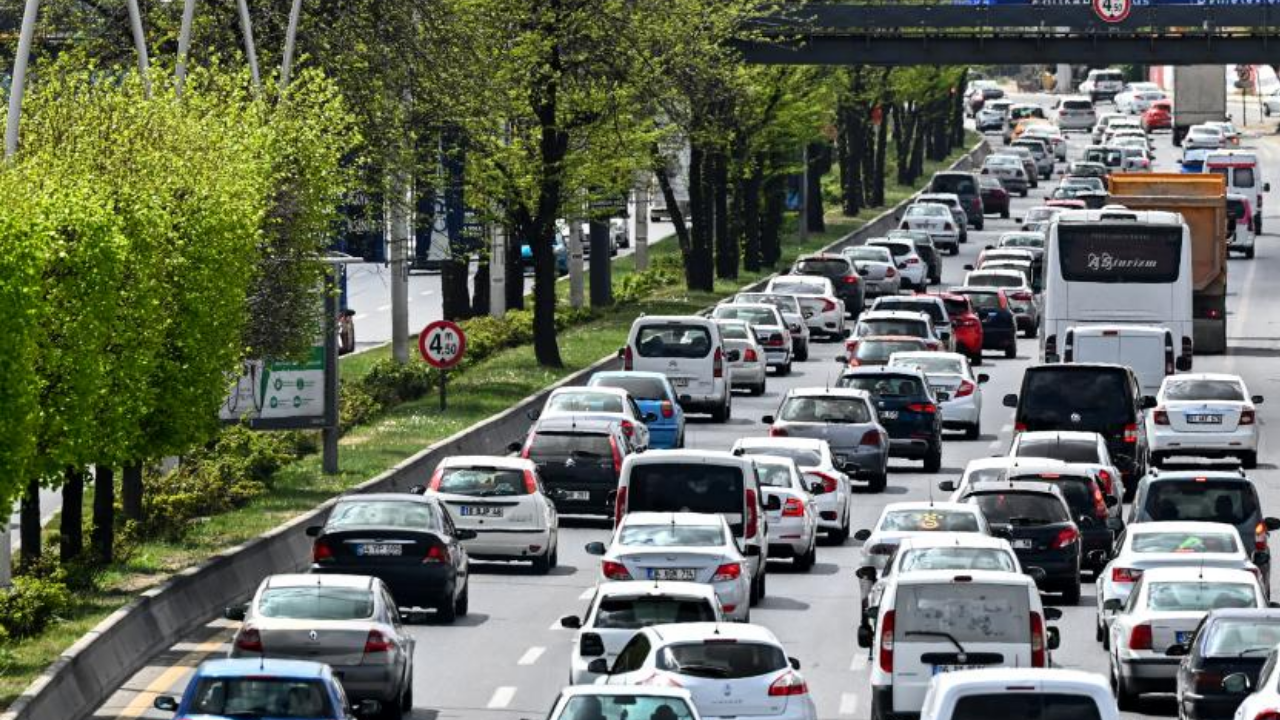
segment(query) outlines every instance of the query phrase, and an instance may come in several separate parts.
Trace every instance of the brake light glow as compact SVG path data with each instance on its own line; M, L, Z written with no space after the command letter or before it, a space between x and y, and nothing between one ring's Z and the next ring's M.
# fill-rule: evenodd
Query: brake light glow
M374 653L386 653L394 648L394 643L379 631L375 629L369 631L364 648L364 654L367 655Z
M611 434L610 439L610 445L612 456L613 466L615 475L620 475L623 461L621 450L616 439Z
M937 406L933 403L912 403L908 405L906 409L913 412L927 414L934 414L937 410Z
M615 501L615 526L620 523L627 510L628 488L625 486L621 486L616 490Z
M1108 518L1108 509L1101 488L1095 487L1093 495L1096 519L1104 521Z
M1242 410L1239 421L1239 425L1253 425L1256 420L1255 410Z
M718 582L734 580L740 577L741 573L741 563L728 563L720 565L717 569L711 581Z
M423 564L447 564L451 561L448 549L442 545L432 543L422 561Z
M1026 431L1027 427L1025 423L1021 422L1016 422L1014 428L1014 433Z
M771 426L769 432L770 437L787 437L788 433L785 428L775 426Z
M759 529L759 504L757 491L753 489L749 489L745 490L746 510L745 538L750 539L755 538Z
M860 281L857 275L847 275L842 278L842 282L849 284L856 284Z
M717 347L715 350L713 360L713 377L717 379L724 377L724 357L721 348Z
M1114 494L1114 481L1109 471L1104 469L1098 471L1098 477L1103 482L1105 489L1108 494Z
M836 492L838 487L838 483L836 478L829 474L821 472L810 472L809 475L823 483L823 493L829 493Z
M1121 583L1133 583L1140 579L1143 573L1141 569L1114 567L1112 570L1112 582Z
M915 257L910 257L906 260L906 264L911 265L915 265L920 263L919 258Z
M251 626L244 626L237 635L235 641L236 648L242 651L260 653L264 652L264 648L261 639L260 632L255 628Z
M786 499L781 512L781 517L803 517L805 509L804 502L798 498L791 497Z
M674 409L673 404L669 401L662 401L660 408L661 417L668 419L674 417Z
M1165 426L1170 425L1167 411L1164 409L1156 409L1153 413L1153 422L1157 425Z
M1031 667L1046 667L1046 650L1044 622L1040 614L1036 612L1030 612L1031 654Z
M828 312L836 310L836 305L833 301L823 298L823 312Z
M976 389L976 384L967 380L963 380L960 385L955 394L954 397L958 398L970 396Z
M1076 542L1079 538L1079 533L1075 526L1071 526L1061 530L1056 537L1051 545L1051 549L1060 549L1065 548Z
M335 554L332 547L326 539L321 538L316 540L313 544L313 562L317 563L334 560Z
M1137 443L1137 425L1133 423L1125 424L1124 431L1123 442L1128 443Z
M758 362L758 356L754 349L750 348L747 348L744 353L743 358L743 362L753 363Z
M530 450L537 433L531 432L525 444L520 453L520 457L526 459L530 458Z
M1131 631L1129 639L1128 645L1131 650L1152 650L1152 629L1150 624L1143 623L1135 626Z
M806 695L808 691L807 685L803 679L793 671L789 670L772 683L768 690L769 697Z
M622 420L620 423L620 428L627 437L634 437L634 432L635 428L633 423L628 420Z
M887 610L880 624L881 641L879 651L879 665L882 672L893 673L894 634L895 626L895 610Z
M620 581L631 580L632 578L626 567L620 563L607 560L602 561L602 571L605 577L610 580Z
M1274 709L1268 709L1260 712L1255 716L1254 720L1280 720L1280 710Z
M1259 522L1255 527L1255 549L1258 551L1264 551L1268 549L1267 529L1265 523Z
M896 276L897 272L893 267L887 267L884 276L886 278L892 278Z

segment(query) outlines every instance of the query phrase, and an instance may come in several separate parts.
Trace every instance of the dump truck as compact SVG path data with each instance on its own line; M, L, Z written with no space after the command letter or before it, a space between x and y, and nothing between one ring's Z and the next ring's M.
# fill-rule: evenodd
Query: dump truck
M1122 205L1133 210L1158 210L1180 213L1189 229L1192 243L1194 353L1199 354L1220 354L1226 351L1227 234L1226 185L1220 175L1163 173L1116 173L1109 176L1110 203Z

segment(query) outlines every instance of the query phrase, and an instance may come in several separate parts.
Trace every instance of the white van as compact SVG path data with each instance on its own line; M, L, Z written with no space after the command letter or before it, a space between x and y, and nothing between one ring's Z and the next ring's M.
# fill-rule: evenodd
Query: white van
M1061 610L1043 607L1034 579L1014 572L979 570L921 570L899 575L887 584L878 607L868 608L868 616L876 618L874 629L863 624L857 631L860 647L874 647L871 664L872 720L883 720L903 714L920 714L932 678L939 674L984 667L1042 668L1050 666L1050 653L1058 644L1057 628L1047 628L1046 621L1061 618Z
M1114 324L1069 327L1065 335L1063 362L1115 364L1132 368L1138 380L1143 395L1156 396L1165 377L1174 373L1175 369L1190 370L1189 365L1178 369L1175 364L1185 361L1177 354L1172 330L1159 326Z
M707 412L717 422L723 422L730 417L732 400L728 362L735 359L728 357L718 325L713 319L696 316L648 316L638 318L633 322L626 345L621 351L624 370L660 372L669 378L678 397L681 407L690 412Z
M1051 669L1017 669L977 670L940 674L933 679L919 720L989 720L993 718L1071 718L1075 720L1120 720L1120 712L1106 677L1096 673L1055 668Z
M765 594L768 544L766 510L781 510L781 499L777 496L765 497L761 491L756 464L751 458L720 451L690 450L658 450L628 455L623 462L615 499L615 518L618 523L629 512L674 512L717 513L725 517L752 572L752 605Z
M1262 234L1262 206L1264 193L1270 190L1269 183L1263 182L1262 171L1256 152L1249 150L1211 150L1206 157L1201 171L1205 173L1216 173L1225 176L1228 193L1243 195L1249 199L1254 214L1252 231L1256 234Z

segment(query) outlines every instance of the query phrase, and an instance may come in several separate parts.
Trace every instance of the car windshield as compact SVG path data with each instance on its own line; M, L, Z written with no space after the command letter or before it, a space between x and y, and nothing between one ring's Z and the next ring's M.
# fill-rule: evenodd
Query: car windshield
M923 385L915 376L897 375L886 373L860 374L842 376L837 382L837 386L863 390L875 397L922 397L925 393Z
M711 352L712 342L711 334L706 327L681 324L647 324L640 328L635 341L639 355L646 358L673 358L694 359L706 357Z
M715 610L707 600L698 598L678 597L659 595L648 595L641 597L614 596L602 598L596 611L593 627L603 629L634 629L663 624L716 621Z
M623 398L613 393L599 392L593 392L585 390L556 392L548 401L547 412L596 412L619 413L623 412Z
M875 338L866 338L860 341L852 357L865 364L876 363L882 364L887 362L894 353L917 351L924 349L921 342L917 340L891 340Z
M638 400L647 401L669 400L665 383L662 379L647 377L615 375L597 376L592 381L592 385L622 389L626 391Z
M970 272L966 278L966 284L980 286L1010 288L1022 287L1025 283L1025 278L1006 273L988 272L982 272Z
M744 450L748 454L787 458L792 459L799 467L817 467L823 465L822 453L817 450L796 447L774 446L749 446ZM783 468L784 466L769 465L775 467Z
M442 527L437 513L432 506L425 502L408 500L403 501L387 500L346 500L335 505L326 523L327 529L340 529L346 527L380 527L440 531Z
M1184 582L1161 582L1151 583L1147 589L1147 608L1156 611L1205 611L1213 609L1258 607L1255 589L1251 584L1193 581Z
M927 374L963 374L964 370L962 359L943 356L919 355L907 355L893 358L891 363L895 366L910 367L921 371Z
M645 719L668 720L692 720L694 715L687 703L682 698L638 695L631 694L607 695L594 693L574 696L566 704L558 716L553 720L640 720Z
M1243 402L1245 398L1240 383L1231 380L1179 379L1171 378L1164 384L1164 396L1167 401L1216 401Z
M718 319L725 319L740 320L753 325L778 325L776 311L771 308L765 308L736 305L720 305L715 308L714 317Z
M1220 522L1235 525L1250 521L1258 511L1257 497L1253 487L1247 480L1218 480L1202 478L1163 479L1151 484L1145 506L1148 514L1156 521L1180 520Z
M1067 510L1054 496L1040 493L996 492L994 493L981 493L970 497L969 501L978 505L989 524L1008 524L1018 526L1037 526L1069 522Z
M489 497L527 495L531 492L522 470L506 468L494 468L474 467L472 468L447 468L442 473L438 485L433 488L442 493L476 497Z
M772 462L758 462L757 467L757 475L761 486L789 489L793 487L793 481L790 466L785 464ZM764 453L754 452L751 455L760 455Z
M1026 643L1030 640L1028 587L1021 585L946 582L941 584L925 584L905 583L897 588L895 607L895 640L904 643L926 643L945 646L947 653L956 651L945 635L940 637L937 633L946 633L960 643ZM993 717L1007 717L1002 714Z
M800 295L825 295L827 292L825 284L810 281L806 281L798 279L776 279L770 283L770 289L782 293Z
M918 320L898 319L872 319L859 322L855 336L860 337L874 336L897 335L920 337L928 337L928 329L924 322Z
M865 423L870 422L869 410L865 401L860 398L832 397L791 397L786 400L778 414L778 419L788 422L837 423Z
M893 261L891 255L885 248L875 247L863 247L850 248L845 254L850 260L857 261L863 261L880 262L889 263Z
M719 525L684 525L672 523L651 525L624 525L619 532L617 544L628 546L652 546L659 547L674 546L711 547L724 545L726 541L723 528Z
M978 548L958 546L945 547L915 548L904 551L897 569L901 572L907 572L915 570L959 570L968 569L1016 572L1016 567L1013 559L1007 551L993 548Z
M1270 650L1280 643L1280 617L1270 616L1244 618L1220 618L1208 624L1203 631L1205 635L1202 645L1202 655L1209 656L1246 657L1251 655L1259 659L1264 658Z
M266 677L256 673L253 677L205 677L200 679L191 695L193 699L188 714L246 718L267 717L294 720L328 719L335 717L328 692L319 680Z
M930 532L935 531L958 532L978 532L982 529L973 513L929 508L927 509L897 510L886 512L879 526L880 531L911 531Z
M1049 366L1026 371L1018 409L1019 421L1037 424L1086 430L1127 424L1133 420L1133 399L1127 381L1127 372L1122 369L1075 369Z
M366 588L329 587L317 585L270 588L264 590L257 600L256 613L264 617L287 619L330 620L354 620L372 617L374 605L372 592Z
M950 716L950 720L987 720L1004 717L1022 720L1102 720L1098 704L1090 695L1064 692L1007 693L1002 692L995 694L965 694L958 698Z
M799 274L809 274L827 276L843 276L849 271L848 264L844 259L806 259L798 261L795 266L795 271Z
M1033 457L1054 459L1072 463L1101 463L1098 450L1098 441L1090 439L1079 439L1038 438L1032 439L1020 440L1016 447L1016 457Z
M1036 235L1015 235L1001 237L1000 246L1010 248L1044 248L1045 242L1043 237Z
M752 642L720 642L710 640L702 642L674 644L661 649L657 655L656 669L678 674L721 680L727 680L761 676L779 671L787 667L787 659L782 649L774 645Z
M716 513L742 514L744 498L742 470L737 466L691 462L647 462L635 464L631 469L627 509L634 511Z
M885 297L878 300L875 306L876 310L917 312L927 314L935 324L947 322L947 318L944 309L937 301L932 299L924 300L915 300L908 298Z
M940 174L933 177L929 190L934 193L951 193L959 195L976 194L977 188L971 175L946 175Z
M1129 547L1130 551L1138 553L1237 553L1237 535L1233 533L1219 533L1196 531L1161 531L1159 532L1142 532L1134 534Z

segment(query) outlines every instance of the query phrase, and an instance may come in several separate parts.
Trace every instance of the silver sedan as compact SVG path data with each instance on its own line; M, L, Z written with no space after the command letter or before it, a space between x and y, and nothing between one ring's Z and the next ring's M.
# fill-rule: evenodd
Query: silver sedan
M866 392L849 388L808 387L791 389L784 398L775 416L765 416L761 421L772 426L769 433L775 437L810 438L827 441L835 458L836 467L860 481L865 481L872 491L882 491L886 485L889 441L887 433L877 420L876 413Z
M895 261L889 249L882 246L856 246L843 250L844 256L853 263L863 280L865 291L868 297L887 295L895 295L900 292L902 276L897 270Z

